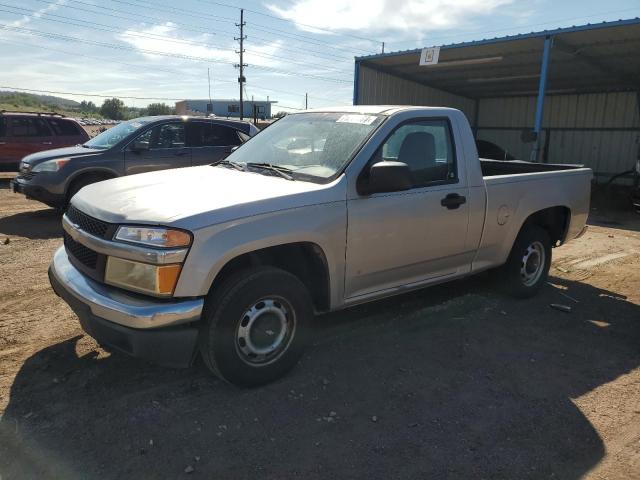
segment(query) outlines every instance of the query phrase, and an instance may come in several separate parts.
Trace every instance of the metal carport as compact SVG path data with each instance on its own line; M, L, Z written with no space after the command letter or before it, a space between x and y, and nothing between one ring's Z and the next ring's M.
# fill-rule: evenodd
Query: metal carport
M549 162L582 163L593 168L599 179L632 169L638 157L640 144L640 19L637 18L440 46L438 64L419 66L422 49L359 57L355 59L354 104L398 104L450 106L459 108L466 113L478 138L491 141L507 149L518 158ZM524 131L537 133L526 140Z

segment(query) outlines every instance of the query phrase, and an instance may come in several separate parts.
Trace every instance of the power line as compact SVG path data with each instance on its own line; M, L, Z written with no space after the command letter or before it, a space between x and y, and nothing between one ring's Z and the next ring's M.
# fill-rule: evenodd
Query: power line
M134 6L138 8L149 8L151 7L157 10L168 12L176 13L200 19L204 16L214 21L225 23L235 21L235 19L230 17L223 17L202 12L195 12L195 11L167 6L158 6L157 4L143 0L134 0L139 4L143 4L143 6L137 5L125 0L111 0L114 2L127 5Z
M164 11L175 15L177 14L184 15L202 20L203 18L210 19L216 22L224 22L223 20L234 22L233 18L216 16L201 11L173 8L175 7L160 6L154 3L149 2L146 0L131 0L139 4L124 0L111 0L115 2L128 5L138 8L150 8L150 6L160 11ZM372 53L371 50L367 50L355 47L350 48L337 46L329 42L324 42L308 36L293 33L282 30L276 29L260 24L250 23L254 28L267 33L271 33L276 32L281 35L290 36L301 42L322 46L329 46L333 49L340 50L347 52L352 52L357 51L367 53Z
M30 35L61 40L70 41L108 48L138 52L167 57L209 63L215 61L221 63L233 65L233 62L223 61L218 59L201 57L139 48L130 47L123 44L116 44L94 41L81 38L19 27L15 27L5 24L0 23L0 29L2 29ZM351 83L351 80L347 80L336 78L299 72L294 72L255 64L254 68L270 72L293 76L297 76L335 83Z
M138 100L152 100L175 101L180 101L184 98L149 97L126 96L120 95L112 95L96 94L73 92L68 92L44 90L29 89L25 88L9 86L0 85L0 89L12 90L19 91L50 94L80 96L87 97L110 98L114 98Z
M100 23L76 19L69 19L63 16L45 12L40 14L39 19L51 22L73 25L78 27L117 33L132 37L145 38L163 41L168 43L194 45L217 49L231 52L232 49L218 45L162 35L147 33L124 31L114 27ZM249 53L258 57L270 59L272 58L277 59L288 60L289 62L303 66L308 66L338 73L348 74L348 70L341 70L328 67L321 65L298 61L275 55L250 50ZM21 10L32 14L36 13L31 10L0 3L0 5L14 9ZM19 15L25 15L22 13L10 12L9 10L0 9L3 12ZM52 17L57 18L44 18L41 16ZM86 24L91 25L89 28Z
M119 10L84 2L80 0L66 0L71 2L107 11L98 11L67 4L59 5L63 8L120 19L134 21L138 22L141 19L148 19L161 24L166 23L167 19L136 13L132 13L135 17L119 15L106 12L125 13ZM285 47L279 46L279 50L286 51L298 54L303 53L307 54L312 53L316 56L331 61L339 60L352 61L352 57L342 57L325 52L321 52L304 48L289 46ZM170 23L182 27L181 30L202 34L216 35L220 33L227 33L233 36L234 32L217 29L215 33L209 29L195 25L173 20ZM257 39L266 42L272 42L274 40L252 34L252 39ZM56 3L45 0L34 0L47 5L57 5ZM139 8L143 7L128 3L126 4ZM263 44L258 44L255 46L260 46ZM15 9L20 7L11 7Z
M65 95L88 97L109 98L113 98L137 100L152 100L175 101L185 100L182 98L151 97L124 96L122 95L113 95L95 94L75 92L69 92L45 90L30 89L18 87L0 85L0 89L42 94ZM282 108L301 111L305 109L302 108L294 107L278 104L278 108Z
M342 33L329 29L295 21L283 18L275 15L262 12L246 8L244 8L245 11L277 20L279 21L291 23L320 31L324 31L332 34L366 41L379 44L380 41L373 39L350 34ZM230 8L241 8L236 6L210 0L196 0L203 3L209 3Z
M175 74L184 77L186 72L174 70L164 68L154 67L149 67L145 65L128 63L115 60L109 58L109 63L115 63L135 68L142 69L146 71L155 71ZM97 60L103 62L104 58L97 57L75 52L71 52L54 48L41 45L31 45L31 47L60 53L75 57L82 57ZM292 96L296 95L289 90L275 89L260 85L250 87L256 90L270 92L281 93ZM329 102L342 103L346 105L351 104L346 102L342 102L335 99L314 95L315 98ZM237 80L226 80L214 77L210 78L218 83L227 83L236 84ZM14 45L24 47L24 44L10 41L0 38L0 42ZM202 78L197 75L188 75L193 78Z
M281 35L289 36L304 42L316 45L325 46L329 46L333 49L347 51L357 51L369 54L374 53L370 50L354 47L343 47L327 42L320 41L307 36L293 33L256 23L248 22L254 29L268 33L275 32Z

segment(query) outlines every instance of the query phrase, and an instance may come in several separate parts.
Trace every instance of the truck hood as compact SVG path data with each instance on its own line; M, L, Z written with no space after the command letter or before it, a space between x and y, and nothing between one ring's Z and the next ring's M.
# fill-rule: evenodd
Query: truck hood
M108 180L87 186L73 197L72 204L89 215L110 223L130 223L168 225L195 230L203 227L251 216L282 210L337 201L345 201L345 188L335 188L343 179L343 175L330 184L319 184L298 180L292 181L276 176L251 172L244 172L225 167L201 166L140 174Z
M69 158L81 156L92 155L105 152L103 150L88 148L77 145L79 146L68 147L42 151L25 156L22 161L27 164L34 166L44 161L62 158Z

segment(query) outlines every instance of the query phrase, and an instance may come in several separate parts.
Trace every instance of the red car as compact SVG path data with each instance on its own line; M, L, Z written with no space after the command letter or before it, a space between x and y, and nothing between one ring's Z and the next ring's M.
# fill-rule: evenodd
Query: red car
M1 110L0 115L0 169L18 169L18 164L23 157L29 154L45 150L81 144L89 140L89 136L79 123L74 120L58 114L31 112L12 112Z

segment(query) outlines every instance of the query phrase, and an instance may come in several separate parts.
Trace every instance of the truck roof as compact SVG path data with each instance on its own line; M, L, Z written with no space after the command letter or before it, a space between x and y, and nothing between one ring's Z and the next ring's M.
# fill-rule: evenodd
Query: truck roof
M455 110L447 107L431 106L390 105L354 105L352 106L345 106L327 107L304 110L298 113L331 112L360 113L361 114L377 114L390 115L399 111L416 110L444 110Z

